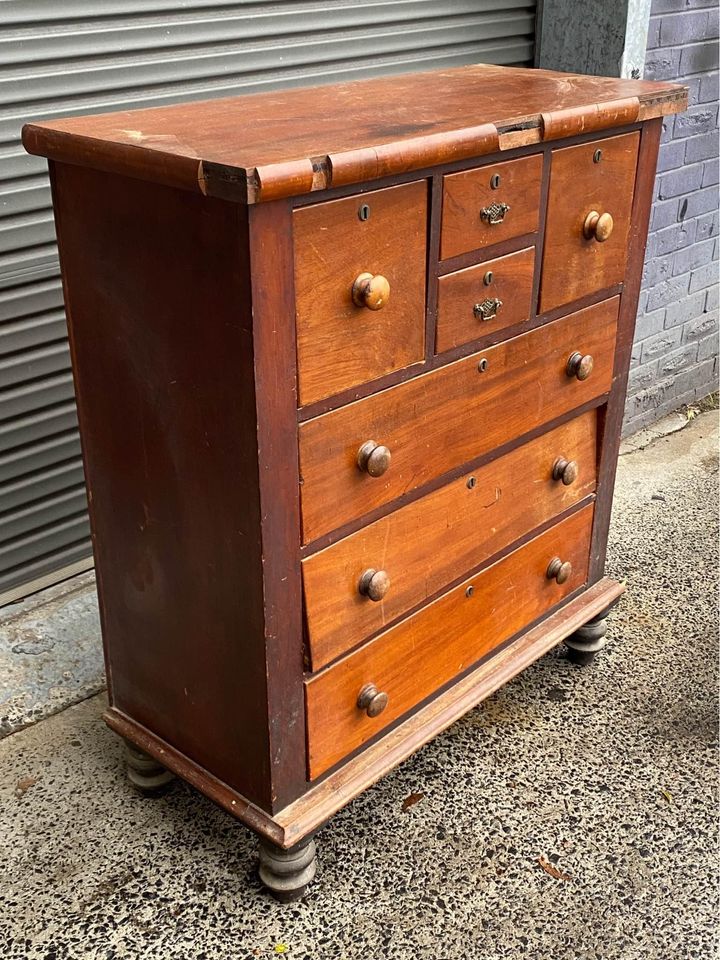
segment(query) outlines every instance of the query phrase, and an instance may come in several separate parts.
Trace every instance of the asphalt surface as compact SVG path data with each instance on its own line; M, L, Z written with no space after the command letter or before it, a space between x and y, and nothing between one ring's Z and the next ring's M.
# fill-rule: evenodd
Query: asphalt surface
M255 841L238 825L181 782L157 800L138 797L123 776L120 742L102 723L103 695L92 697L28 726L18 714L15 731L0 744L0 957L36 960L140 958L144 960L247 960L258 957L383 960L528 957L558 960L709 960L717 954L717 686L718 458L717 413L705 413L682 430L621 457L607 572L628 582L628 593L612 616L608 646L591 668L569 665L561 647L545 657L336 816L318 837L319 873L305 901L282 907L262 893L255 875ZM32 716L45 716L43 702Z

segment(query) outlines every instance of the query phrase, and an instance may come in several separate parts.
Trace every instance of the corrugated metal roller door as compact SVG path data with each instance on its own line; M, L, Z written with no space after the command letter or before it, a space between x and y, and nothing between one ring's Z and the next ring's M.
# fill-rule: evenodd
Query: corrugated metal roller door
M531 65L535 33L535 0L374 0L313 3L301 0L261 3L224 2L217 0L0 0L0 425L0 601L27 590L27 585L89 564L90 544L49 192L44 161L24 155L18 139L23 121L258 91L276 86L301 85L474 62Z

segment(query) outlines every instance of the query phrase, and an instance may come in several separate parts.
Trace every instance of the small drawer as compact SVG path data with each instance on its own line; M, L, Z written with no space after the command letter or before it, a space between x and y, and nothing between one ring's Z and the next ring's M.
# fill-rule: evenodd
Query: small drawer
M507 546L594 492L596 484L596 452L597 412L592 410L453 481L302 561L306 618L312 670L317 670L383 628Z
M295 209L293 216L299 402L303 406L424 359L427 205L427 182L421 181Z
M531 311L534 273L535 251L532 247L441 277L438 282L436 353L442 352L528 320Z
M624 281L627 247L639 144L639 131L556 150L552 152L539 311L544 312Z
M316 778L448 682L452 681L499 645L542 616L586 582L594 506L588 505L398 624L316 676L309 678L305 683L309 777Z
M326 414L300 424L299 444L303 538L306 543L401 497L429 481L523 435L611 390L619 297L614 297Z
M542 169L542 155L530 156L444 176L441 236L441 259L445 259L516 237L538 231L540 192Z

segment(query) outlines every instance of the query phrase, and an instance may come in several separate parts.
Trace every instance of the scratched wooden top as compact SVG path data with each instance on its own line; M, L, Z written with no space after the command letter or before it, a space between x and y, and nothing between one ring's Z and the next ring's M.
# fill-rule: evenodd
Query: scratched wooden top
M459 68L245 96L29 124L22 131L27 151L53 159L146 179L236 201L252 203L367 180L595 130L600 130L683 110L687 104L687 88L669 83L603 78L491 65L475 65Z

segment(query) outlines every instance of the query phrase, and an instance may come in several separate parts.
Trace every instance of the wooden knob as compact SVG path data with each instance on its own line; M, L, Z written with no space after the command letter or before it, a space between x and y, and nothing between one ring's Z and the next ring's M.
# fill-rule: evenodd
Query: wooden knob
M387 693L378 691L376 684L368 683L361 688L357 701L357 707L366 713L368 717L373 718L377 716L384 711L388 704L389 699Z
M352 288L352 298L355 305L359 307L366 307L371 310L376 311L382 309L386 304L390 295L390 283L383 275L373 275L369 273L361 273L354 282Z
M568 561L563 562L558 556L551 559L546 572L546 575L549 580L555 580L560 586L568 580L572 573L572 564Z
M601 214L593 210L587 214L583 226L583 234L586 239L594 239L598 242L604 242L611 236L614 226L614 222L611 214L606 212Z
M378 602L384 599L390 587L390 579L386 571L382 570L368 569L361 575L358 586L359 593L373 601Z
M581 381L587 380L593 370L594 362L592 355L583 355L577 351L572 353L568 359L566 367L566 375L571 378L574 377Z
M372 477L380 477L388 470L391 460L391 453L388 447L378 444L373 440L368 440L359 448L357 456L357 463L360 470L367 473Z
M558 457L555 462L552 469L552 476L555 481L562 481L562 485L571 485L577 479L579 470L578 465L576 461L569 461L563 457Z

